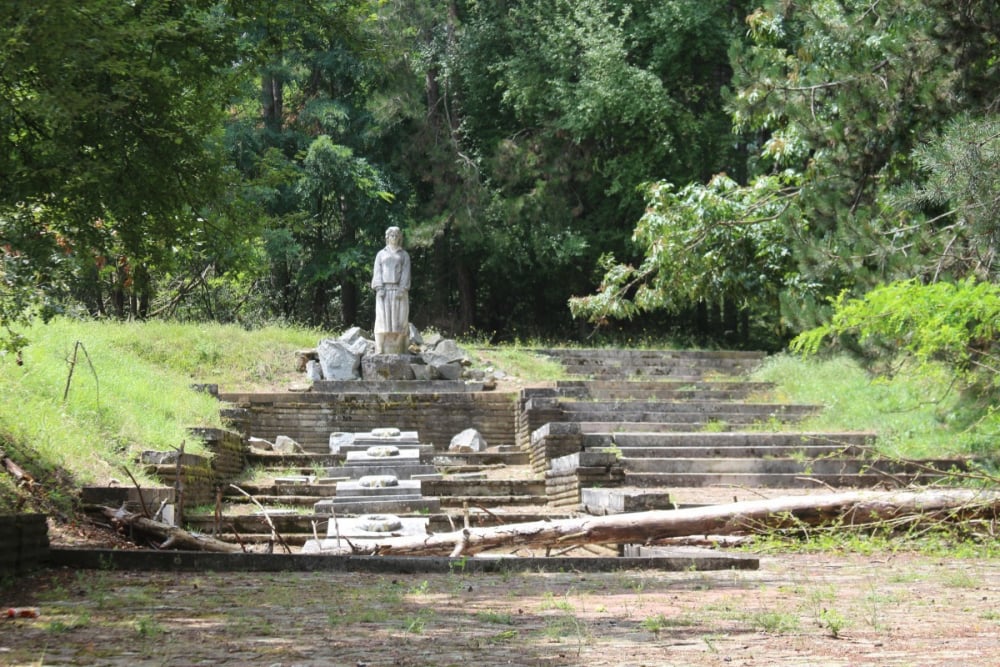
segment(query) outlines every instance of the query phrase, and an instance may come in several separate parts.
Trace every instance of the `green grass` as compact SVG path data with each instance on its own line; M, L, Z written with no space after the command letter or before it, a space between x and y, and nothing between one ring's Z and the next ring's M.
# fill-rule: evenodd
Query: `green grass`
M218 383L225 389L254 388L276 382L292 369L294 349L315 345L319 334L305 330L269 328L249 333L237 327L217 325L188 325L164 322L126 323L56 319L47 324L38 324L25 332L30 342L19 366L9 357L0 357L0 448L41 481L55 479L46 489L58 510L69 510L59 495L76 485L104 484L114 477L129 485L123 469L126 465L143 482L149 482L134 464L142 449L167 450L184 445L187 452L198 453L203 447L188 434L189 426L221 426L218 400L190 388L193 383ZM15 489L6 475L0 475L0 512L25 502L22 491Z
M768 360L752 379L777 383L777 388L771 399L776 401L823 405L821 413L800 424L796 428L819 430L869 430L878 433L876 445L879 451L889 456L908 458L938 458L967 455L995 457L1000 453L997 436L1000 431L1000 414L991 414L988 406L972 403L952 386L946 372L919 374L902 372L890 379L872 377L854 361L844 357L825 359L804 359L790 355L776 355Z

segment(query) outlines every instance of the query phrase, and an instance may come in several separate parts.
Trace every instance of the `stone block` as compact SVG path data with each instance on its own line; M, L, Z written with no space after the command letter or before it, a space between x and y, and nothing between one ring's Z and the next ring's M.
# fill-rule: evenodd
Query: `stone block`
M363 357L361 364L361 371L362 379L369 382L414 380L414 373L412 368L413 356L406 354L382 354L378 355L367 355Z

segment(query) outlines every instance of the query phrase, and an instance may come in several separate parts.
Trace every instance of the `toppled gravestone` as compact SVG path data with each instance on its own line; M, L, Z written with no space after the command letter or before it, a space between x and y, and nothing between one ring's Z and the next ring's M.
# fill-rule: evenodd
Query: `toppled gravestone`
M449 447L447 451L461 453L486 451L487 447L487 443L480 433L476 429L470 428L464 430L452 438Z

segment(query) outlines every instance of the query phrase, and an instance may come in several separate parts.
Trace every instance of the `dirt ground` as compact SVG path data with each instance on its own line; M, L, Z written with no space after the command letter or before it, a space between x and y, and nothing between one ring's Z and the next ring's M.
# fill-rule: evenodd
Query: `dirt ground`
M0 664L9 665L468 665L718 665L1000 665L1000 560L939 559L910 553L874 556L787 554L763 557L758 571L680 572L623 571L607 573L542 572L476 575L466 573L405 575L305 573L165 573L53 570L6 582L0 594L0 606L37 605L41 615L35 619L0 620Z

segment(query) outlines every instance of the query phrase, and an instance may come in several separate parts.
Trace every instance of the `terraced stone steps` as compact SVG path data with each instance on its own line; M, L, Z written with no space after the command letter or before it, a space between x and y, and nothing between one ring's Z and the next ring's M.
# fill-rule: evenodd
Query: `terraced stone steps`
M556 358L564 367L568 373L599 379L618 379L647 377L697 380L713 375L740 376L758 366L765 354L758 352L671 350L554 349L539 349L538 353Z
M757 396L763 396L774 389L772 383L736 380L698 381L667 380L653 381L601 381L565 380L557 381L553 387L524 389L521 393L522 398L562 398L567 399L613 401L626 399L667 401L692 400L734 401L751 399Z

